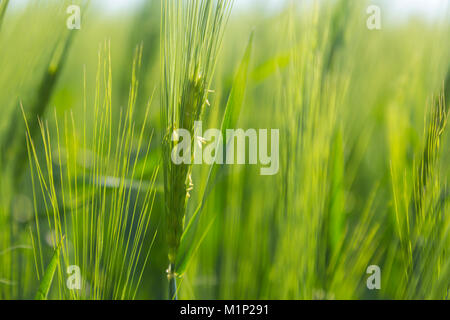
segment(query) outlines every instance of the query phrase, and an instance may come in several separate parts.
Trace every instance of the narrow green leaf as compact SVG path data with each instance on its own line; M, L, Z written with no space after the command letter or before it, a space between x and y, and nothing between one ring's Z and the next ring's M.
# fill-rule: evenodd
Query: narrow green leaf
M200 247L209 231L213 225L216 219L212 219L211 221L203 232L196 244L195 246L190 246L186 255L187 258L183 259L176 267L177 272L179 275L183 275L183 274L187 269L188 268L191 261L191 257L193 257Z
M35 297L35 300L47 300L47 296L51 286L57 267L59 263L59 260L61 248L64 240L64 236L63 238L58 246L55 250L54 254L45 272L41 282L39 286L38 291Z
M0 28L3 22L7 7L8 7L9 0L0 0Z

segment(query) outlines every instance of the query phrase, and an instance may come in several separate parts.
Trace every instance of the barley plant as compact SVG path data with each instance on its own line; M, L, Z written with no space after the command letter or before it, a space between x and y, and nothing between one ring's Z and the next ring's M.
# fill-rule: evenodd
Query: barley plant
M170 283L169 298L176 297L176 260L184 228L187 204L194 186L192 179L192 165L174 163L172 154L178 154L177 147L179 140L176 136L177 129L185 129L189 131L192 139L191 143L202 143L200 138L194 130L194 123L203 119L204 108L210 105L208 98L211 82L223 36L224 27L228 19L233 1L228 0L208 1L188 1L178 0L163 3L162 47L162 76L161 111L163 134L163 154L166 224L166 233L168 248L169 267L167 272Z
M183 299L443 299L450 299L450 138L449 131L450 94L450 8L445 1L351 1L343 0L287 1L209 0L81 1L0 0L0 299L78 299L82 300ZM368 26L378 16L366 12L369 5L380 6L381 29ZM213 163L196 164L196 158L214 149ZM245 152L245 162L232 159L241 143ZM267 156L261 149L263 129L268 129ZM81 29L68 29L68 19L80 19ZM279 169L272 176L260 173L272 163ZM228 131L242 129L245 138L227 137ZM204 131L215 128L222 136L211 140ZM381 270L379 281L371 282L372 270ZM80 14L66 11L70 5L80 6ZM435 13L425 14L415 9L419 6ZM189 132L190 142L181 132Z
M44 150L44 161L40 161L28 127L28 145L34 195L41 192L50 235L48 240L62 258L63 262L56 271L59 275L58 298L93 299L130 299L135 297L151 248L145 249L144 243L155 238L149 234L150 219L155 195L155 181L157 174L157 168L144 180L144 168L150 152L150 140L144 143L145 126L138 130L139 134L135 136L133 116L137 96L138 86L135 75L140 64L143 47L137 48L135 59L129 100L124 113L120 115L116 133L112 126L113 117L112 104L112 70L109 44L105 44L99 54L99 65L96 83L95 99L92 105L84 101L82 121L87 123L87 107L94 111L92 115L93 133L89 135L85 124L77 131L73 114L64 114L63 127L58 124L57 115L55 121L56 139L52 141L49 127L39 120L39 124ZM31 236L36 259L36 272L47 277L43 262L41 226L37 215L36 220L36 234ZM65 272L71 265L79 267L85 275L79 285L86 290L74 291L67 291ZM140 158L144 159L143 168L138 168ZM76 149L77 144L81 147L81 153ZM145 118L149 111L147 106Z

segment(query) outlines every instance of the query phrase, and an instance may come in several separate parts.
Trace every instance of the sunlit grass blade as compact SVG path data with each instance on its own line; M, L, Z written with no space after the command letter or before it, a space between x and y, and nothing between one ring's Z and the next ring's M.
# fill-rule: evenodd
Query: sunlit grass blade
M60 263L60 257L62 245L63 246L64 236L61 241L56 248L43 276L41 281L36 295L35 300L46 300L52 284L57 269Z

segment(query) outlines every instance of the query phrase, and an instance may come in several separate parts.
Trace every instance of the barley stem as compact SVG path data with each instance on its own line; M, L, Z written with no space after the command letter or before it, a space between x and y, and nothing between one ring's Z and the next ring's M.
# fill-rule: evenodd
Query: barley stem
M169 282L169 297L168 295L169 300L178 300L177 293L177 285L176 280L175 265L172 263L171 263L167 271L167 275Z

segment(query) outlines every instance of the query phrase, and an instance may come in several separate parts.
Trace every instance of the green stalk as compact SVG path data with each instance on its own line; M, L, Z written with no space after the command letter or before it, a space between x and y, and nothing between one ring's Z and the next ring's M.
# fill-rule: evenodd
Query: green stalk
M175 264L171 263L167 271L167 275L169 282L169 294L168 299L171 300L178 300L177 291L176 275L174 271L175 269Z
M195 141L194 122L202 119L205 106L209 104L208 99L208 94L224 32L224 27L231 12L233 0L202 0L196 1L174 0L163 2L162 9L161 43L162 53L162 84L161 107L163 138L162 146L163 152L166 237L168 252L169 267L167 271L169 282L169 299L177 299L177 289L176 282L177 272L175 265L184 228L188 200L194 187L191 177L192 165L184 163L176 164L172 162L172 151L178 149L178 141L173 141L174 134L177 129L184 129L190 132L192 146Z

